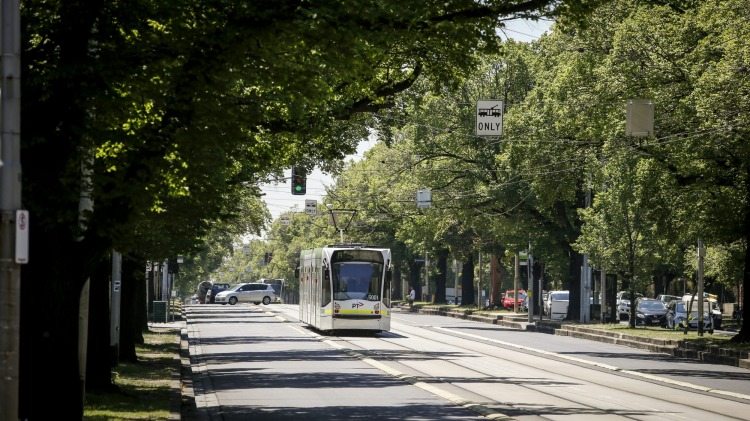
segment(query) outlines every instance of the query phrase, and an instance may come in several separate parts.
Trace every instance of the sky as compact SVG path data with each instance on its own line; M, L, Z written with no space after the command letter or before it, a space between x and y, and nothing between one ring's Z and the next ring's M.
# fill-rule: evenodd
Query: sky
M316 200L319 204L325 194L325 188L333 184L332 176L322 173L317 167L307 178L307 190L305 195L292 195L289 180L291 176L291 168L285 171L285 181L283 182L265 184L260 187L265 194L263 198L274 220L281 214L288 211L304 211L305 200ZM500 31L504 38L511 38L521 42L529 42L537 39L550 28L552 21L532 21L519 19L506 22L506 27ZM376 136L372 135L366 140L361 142L355 154L347 156L345 160L357 160L362 159L364 153L372 147L377 141Z

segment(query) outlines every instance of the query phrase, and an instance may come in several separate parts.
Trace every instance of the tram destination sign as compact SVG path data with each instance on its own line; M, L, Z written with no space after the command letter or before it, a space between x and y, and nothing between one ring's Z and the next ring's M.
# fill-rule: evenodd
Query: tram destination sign
M475 132L476 136L501 136L503 129L503 101L497 100L479 100L477 103L477 108Z

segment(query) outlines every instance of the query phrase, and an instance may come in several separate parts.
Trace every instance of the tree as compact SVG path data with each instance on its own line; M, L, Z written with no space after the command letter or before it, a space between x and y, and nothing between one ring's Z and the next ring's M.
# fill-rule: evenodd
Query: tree
M247 182L251 185L291 164L336 158L352 151L364 130L357 113L385 108L391 95L405 89L422 74L436 82L450 79L458 70L471 65L475 51L495 48L498 19L511 15L533 15L553 3L549 1L515 2L428 2L409 8L365 1L344 7L334 2L316 5L291 1L248 5L225 1L211 3L142 1L135 4L30 1L23 8L24 115L36 117L24 119L24 201L35 216L35 228L32 232L32 263L24 269L24 277L49 295L23 297L23 308L41 305L46 312L24 313L23 344L34 351L21 371L31 388L22 391L24 416L42 416L47 407L33 404L32 397L67 391L54 415L80 416L82 399L77 386L77 298L84 280L93 273L92 263L112 247L127 253L137 251L149 230L162 223L194 242L205 236L212 224L230 219ZM93 192L94 210L82 214L83 225L79 225L78 201L82 190ZM180 240L162 248L166 254L186 250ZM57 348L60 353L53 364L40 351ZM81 163L93 176L82 187ZM561 7L567 13L578 13L581 8Z

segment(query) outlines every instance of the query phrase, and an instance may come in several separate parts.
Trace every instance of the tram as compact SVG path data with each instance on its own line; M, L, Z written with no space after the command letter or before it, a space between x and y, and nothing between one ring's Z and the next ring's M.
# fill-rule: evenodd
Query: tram
M299 310L299 317L302 322L322 331L351 330L386 331L390 330L391 254L390 249L366 246L362 244L345 244L300 251L298 273L300 297Z

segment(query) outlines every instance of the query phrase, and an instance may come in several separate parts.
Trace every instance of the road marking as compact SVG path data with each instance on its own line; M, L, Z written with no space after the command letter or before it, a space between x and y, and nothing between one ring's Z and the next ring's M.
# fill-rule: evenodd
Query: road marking
M472 334L437 326L432 327L439 330L472 338L499 344L508 347L550 356L583 364L602 368L608 370L624 373L641 378L682 387L695 390L723 395L746 400L750 400L750 395L747 395L729 391L707 387L672 379L620 368L615 366L556 353L529 347ZM401 333L409 334L402 331Z
M331 340L325 339L321 340L330 346L343 351L355 357L371 366L399 379L409 383L426 391L447 400L456 405L472 411L489 419L498 420L511 420L514 418L478 403L468 401L455 394L441 389L431 384L418 380L416 377L403 373L396 369L374 359L365 356L357 351Z

